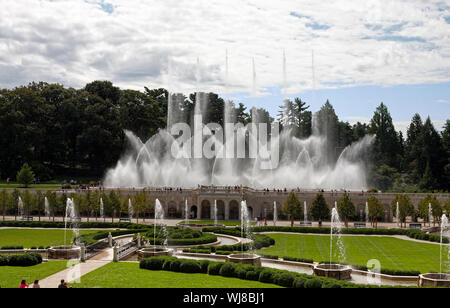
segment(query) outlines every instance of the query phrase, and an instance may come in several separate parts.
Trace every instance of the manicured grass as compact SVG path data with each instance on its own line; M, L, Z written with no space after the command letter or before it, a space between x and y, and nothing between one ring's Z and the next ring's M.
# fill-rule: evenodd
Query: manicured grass
M22 246L25 248L37 247L41 246L45 247L52 246L64 245L64 230L56 230L34 229L0 229L0 247L9 246ZM70 244L73 238L72 232L68 230L67 235L67 244ZM95 230L80 230L80 234L93 233L98 232Z
M435 272L439 272L440 267L439 262L439 256L440 250L439 245L433 244L421 243L390 237L364 236L344 236L342 237L345 248L346 256L346 260L338 260L349 264L367 266L367 262L372 259L378 259L381 263L381 267L385 269L407 271L419 271L422 273ZM275 239L276 244L272 247L258 251L260 253L282 257L286 256L299 258L312 259L316 262L329 261L330 257L330 236L290 234L269 234L269 236Z
M0 267L0 288L18 288L22 280L26 280L28 284L32 284L36 280L41 280L49 276L61 271L65 269L67 265L67 261L52 261L44 263L35 266L27 267L14 267L4 266Z
M161 271L152 271L144 269L140 269L138 263L111 263L82 277L80 284L71 284L75 288L279 288L279 286L252 281L243 280L235 278L227 278L219 276L213 276L205 274L190 274Z
M192 221L190 220L189 222L185 221L180 222L180 224L189 223L189 224L208 225L214 225L214 221ZM239 221L223 221L219 220L217 223L220 225L231 226L238 226L242 223ZM255 225L255 222L251 222L252 225Z

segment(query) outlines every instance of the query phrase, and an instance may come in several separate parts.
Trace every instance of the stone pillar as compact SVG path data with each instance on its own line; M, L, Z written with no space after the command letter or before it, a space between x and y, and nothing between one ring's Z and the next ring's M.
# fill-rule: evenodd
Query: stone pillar
M110 249L111 248L113 247L112 240L112 235L110 231L108 235L108 241Z
M229 203L232 201L228 201L225 205L225 220L229 220L229 215L230 207Z
M114 246L113 251L113 262L118 262L118 250L117 246Z
M137 243L138 247L141 247L141 237L140 233L138 233L137 238Z

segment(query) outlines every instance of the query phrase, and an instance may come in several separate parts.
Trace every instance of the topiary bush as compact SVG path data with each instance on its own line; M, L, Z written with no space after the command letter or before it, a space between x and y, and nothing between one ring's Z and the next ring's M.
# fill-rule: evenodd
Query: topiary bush
M312 278L307 280L304 285L304 288L311 289L317 289L322 288L322 284L323 284L321 280L317 278Z
M17 254L4 257L2 262L3 266L17 266L24 267L33 266L42 263L42 258L40 254L34 253L27 253L23 254Z
M306 283L308 279L304 277L298 277L296 278L295 279L293 285L294 288L305 288L305 283Z
M217 262L213 262L209 264L208 269L208 274L211 275L218 275L220 274L220 270L224 263Z
M194 261L188 260L184 260L186 261L181 262L180 271L184 273L202 273L202 269L199 263Z
M266 269L261 272L259 277L259 281L265 283L273 283L273 274L272 270Z
M274 280L275 284L285 287L289 288L293 287L294 281L296 277L293 274L289 273L281 273L277 275L276 275Z
M152 270L162 270L163 268L164 262L165 264L166 259L159 257L151 257L153 258L148 258L141 261L140 264L140 268L142 268Z
M246 278L245 278L246 280L257 281L259 280L259 276L260 274L258 272L254 271L247 271L246 274Z
M208 267L211 262L212 261L206 260L200 260L199 263L201 268L201 272L207 274L208 272Z
M176 259L171 262L170 271L177 272L183 271L181 270L182 262L182 261L178 259Z
M225 263L221 268L219 272L220 275L226 277L237 277L236 270L236 268L234 264L229 263Z

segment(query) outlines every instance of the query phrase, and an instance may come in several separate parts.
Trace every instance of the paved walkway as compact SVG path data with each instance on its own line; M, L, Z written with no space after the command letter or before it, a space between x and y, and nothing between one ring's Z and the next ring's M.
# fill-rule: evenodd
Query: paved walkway
M66 282L71 283L79 281L81 277L113 261L113 248L108 248L99 254L83 263L71 263L71 261L68 261L68 268L62 271L48 277L40 281L41 288L57 288L63 278Z

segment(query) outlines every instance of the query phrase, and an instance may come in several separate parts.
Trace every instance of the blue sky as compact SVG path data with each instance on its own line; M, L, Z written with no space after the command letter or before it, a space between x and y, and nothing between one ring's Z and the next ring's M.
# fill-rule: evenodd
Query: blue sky
M274 1L252 0L49 0L30 1L3 0L0 12L0 88L13 88L34 81L56 82L69 87L81 88L95 80L109 80L119 87L138 90L161 87L185 94L201 91L219 93L243 102L249 107L264 107L273 115L277 114L283 99L280 88L290 97L300 97L310 103L312 111L316 111L329 98L341 120L347 120L351 123L370 120L378 103L383 102L388 106L397 128L404 131L413 114L417 112L425 119L429 115L438 128L449 118L450 102L450 2L440 0L393 0L366 1L344 0L280 0Z
M318 111L328 98L340 119L351 123L362 122L368 122L372 116L377 106L382 102L388 107L397 129L405 131L406 127L406 123L410 121L415 113L419 113L424 121L429 116L434 123L437 129L441 129L445 120L450 119L450 82L445 83L414 85L406 85L385 87L377 86L366 86L310 91L288 95L289 98L298 97L305 101L311 106L310 110L314 112ZM236 102L243 102L247 107L255 106L259 108L265 108L275 117L278 113L279 107L286 96L282 94L280 88L271 88L266 91L271 94L261 97L253 97L248 93L236 93L223 96Z

